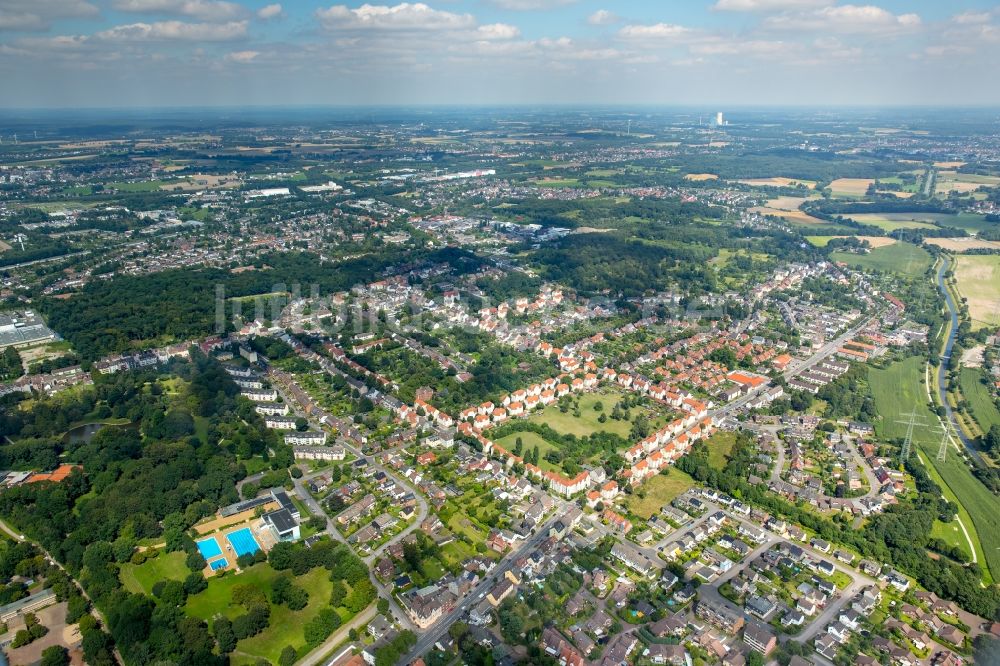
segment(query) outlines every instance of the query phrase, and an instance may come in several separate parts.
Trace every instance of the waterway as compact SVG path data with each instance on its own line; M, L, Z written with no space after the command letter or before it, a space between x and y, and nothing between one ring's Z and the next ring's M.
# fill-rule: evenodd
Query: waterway
M949 258L945 256L938 269L936 280L939 289L945 299L950 316L948 327L948 335L942 355L937 374L937 385L940 401L945 406L945 417L954 427L954 432L961 441L972 458L979 464L983 464L982 458L973 441L967 437L961 428L954 412L947 399L947 384L946 379L950 356L956 339L959 324L958 311L950 293L946 287L944 277L948 270L951 262Z

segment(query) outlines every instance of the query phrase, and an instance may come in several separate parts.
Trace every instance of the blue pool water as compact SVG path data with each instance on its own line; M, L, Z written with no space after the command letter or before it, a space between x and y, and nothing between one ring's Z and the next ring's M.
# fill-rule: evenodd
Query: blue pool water
M202 556L206 561L214 557L221 555L222 551L215 538L208 538L197 542L198 548Z
M224 557L211 562L210 566L213 571L227 567L227 561Z
M251 554L260 550L260 547L254 538L249 528L244 528L226 536L237 557L247 554Z

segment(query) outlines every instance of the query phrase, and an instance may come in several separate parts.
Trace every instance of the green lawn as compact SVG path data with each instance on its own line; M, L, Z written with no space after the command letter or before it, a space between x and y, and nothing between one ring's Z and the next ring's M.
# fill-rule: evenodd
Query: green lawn
M886 370L870 369L869 380L879 417L875 422L876 431L881 438L892 440L904 438L907 428L904 415L913 410L919 417L918 426L913 433L914 451L920 452L931 476L942 488L944 496L960 506L959 513L974 543L980 563L986 562L993 576L1000 574L1000 499L989 491L972 473L952 448L945 461L937 461L936 457L940 442L940 433L934 429L939 425L938 419L928 408L926 387L920 383L924 377L924 360L917 356L892 364Z
M931 256L927 251L910 243L900 241L888 246L874 249L866 254L857 254L845 252L831 252L831 258L835 261L843 262L851 266L871 270L878 270L916 277L922 275L931 264Z
M983 433L987 432L993 424L1000 424L1000 413L993 398L992 388L985 383L988 379L986 374L979 368L963 368L960 373L959 382L962 395L968 403L972 416Z
M141 565L126 563L121 566L119 576L125 588L134 593L143 593L151 596L153 584L160 580L183 580L191 572L186 565L186 554L180 551L171 553L161 553L158 557L148 560Z
M931 536L942 540L950 545L959 549L969 555L969 546L964 534L961 529L957 520L953 520L949 523L944 523L936 519L932 525Z
M283 648L287 645L293 645L301 654L306 644L304 637L304 625L316 616L322 608L327 607L332 587L329 571L323 567L318 567L301 576L295 577L295 584L309 592L309 601L306 607L300 611L291 611L285 606L272 606L269 626L263 633L240 641L232 658L232 664L254 664L259 657L276 664ZM243 607L231 605L232 590L235 585L248 584L265 591L270 589L271 581L280 574L265 563L254 566L236 575L229 574L221 578L210 579L208 589L199 594L189 598L185 609L188 615L206 620L211 625L211 619L220 614L233 618L245 613Z
M647 520L664 506L687 490L695 485L694 479L684 472L672 466L667 476L659 474L647 480L638 488L636 493L626 498L626 506L630 512Z
M887 232L891 232L900 229L935 229L936 227L932 222L921 219L920 215L914 214L897 214L865 213L863 214L850 214L851 219L863 224L875 226Z

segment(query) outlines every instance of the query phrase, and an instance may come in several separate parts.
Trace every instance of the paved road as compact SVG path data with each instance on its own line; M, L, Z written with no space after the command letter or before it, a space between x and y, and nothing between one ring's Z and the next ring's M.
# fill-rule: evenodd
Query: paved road
M109 626L103 614L94 603L85 590L65 567L48 552L42 545L11 528L8 524L0 519L0 529L17 541L31 543L42 553L48 563L63 571L77 590L91 604L90 614L94 616L104 631L110 632ZM116 645L112 651L117 662L123 665L124 661Z
M806 360L797 364L793 364L783 375L787 381L798 375L810 369L832 354L838 349L853 338L878 318L882 313L877 314L877 315L870 317L859 324L851 328L833 340L827 342L818 350Z
M453 610L439 619L429 628L424 630L413 649L397 663L408 664L431 649L453 623L457 621L482 600L492 587L513 567L516 560L531 553L548 535L550 529L558 519L562 517L568 504L563 502L558 507L554 516L544 523L537 532L523 542L520 547L506 555L494 568L491 572L466 594Z

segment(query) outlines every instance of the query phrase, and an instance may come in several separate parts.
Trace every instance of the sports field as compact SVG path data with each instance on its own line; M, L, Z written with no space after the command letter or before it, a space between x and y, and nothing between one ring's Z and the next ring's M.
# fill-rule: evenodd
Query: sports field
M845 252L833 252L830 257L835 261L843 262L851 266L872 270L877 270L915 277L922 275L931 264L931 256L927 251L910 243L904 242L898 242L890 245L874 249L866 254L857 254Z
M995 326L1000 323L1000 255L960 255L956 257L955 277L959 294L966 299L974 331L987 326Z
M648 479L631 495L626 499L626 506L630 512L642 518L647 520L653 515L659 512L662 507L696 484L693 478L675 467L670 467L667 476L659 474Z
M928 387L923 384L925 361L917 356L895 363L883 370L873 368L869 370L869 380L879 418L874 423L878 437L888 440L900 440L906 435L908 415L912 411L916 413L918 419L913 438L913 450L920 453L932 477L941 485L945 495L960 507L959 513L976 549L978 562L987 562L992 576L1000 575L1000 498L993 494L975 477L953 447L944 462L936 460L941 434L935 429L940 422L928 407Z

